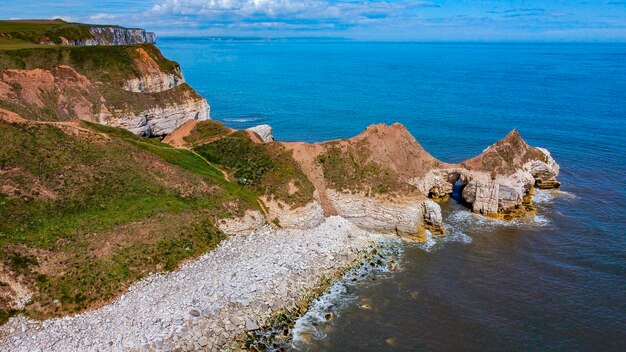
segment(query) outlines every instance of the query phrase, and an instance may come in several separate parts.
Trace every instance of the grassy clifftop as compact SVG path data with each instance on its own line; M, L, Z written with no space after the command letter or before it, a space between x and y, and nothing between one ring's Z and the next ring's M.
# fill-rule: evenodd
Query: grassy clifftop
M200 145L194 148L196 152L204 157L212 163L219 165L231 173L235 182L259 196L263 196L280 201L293 207L302 207L313 200L314 187L308 179L292 156L292 151L288 150L280 143L266 143L262 144L254 142L247 131L237 131L213 140L215 136L201 127L210 124L214 126L213 130L220 134L219 122L199 122L197 129L210 136L211 142ZM197 134L190 135L197 138Z
M8 299L16 286L25 287L34 294L32 301L24 312L33 317L57 316L97 306L115 297L128 285L150 272L174 269L182 261L207 251L224 237L214 225L219 220L258 206L252 192L224 179L221 172L190 151L177 149L157 141L136 136L125 130L82 122L60 123L9 123L0 121L0 201L0 273L11 278L0 285L0 321L14 312Z
M71 23L58 19L54 20L8 20L0 21L0 49L17 49L36 46L54 45L58 45L70 42L82 42L95 38L94 34L90 30L94 28L124 29L124 27L108 25L96 25L76 23Z
M176 62L166 59L154 45L150 44L140 44L142 45L124 46L44 46L24 48L17 50L3 50L0 45L0 69L12 68L19 69L49 69L59 65L68 65L87 77L105 82L111 82L117 80L140 76L141 72L137 68L135 61L140 58L138 48L145 50L148 54L159 66L163 73L174 73L179 66Z
M16 20L14 21L0 21L0 49L15 49L37 45L44 42L49 42L52 44L61 44L63 38L70 40L83 40L93 38L88 25L72 23L68 23L61 20Z

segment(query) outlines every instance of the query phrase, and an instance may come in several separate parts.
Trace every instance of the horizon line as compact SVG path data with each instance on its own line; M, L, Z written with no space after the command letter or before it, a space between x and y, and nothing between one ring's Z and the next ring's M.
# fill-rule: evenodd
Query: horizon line
M342 42L352 42L356 43L360 42L375 43L439 44L478 44L482 43L507 44L603 44L626 44L626 39L612 40L608 39L602 40L562 40L548 39L544 40L514 39L472 39L458 40L450 39L434 40L430 39L422 40L407 39L409 40L393 39L370 39L352 38L337 36L282 36L270 37L258 36L236 35L157 35L157 42L159 38L164 39L207 39L217 41L273 41L288 40L321 41L319 40Z

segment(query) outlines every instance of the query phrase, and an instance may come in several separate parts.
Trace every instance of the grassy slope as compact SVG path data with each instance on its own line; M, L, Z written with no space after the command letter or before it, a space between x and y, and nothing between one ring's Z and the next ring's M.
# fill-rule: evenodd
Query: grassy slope
M138 58L137 48L143 48L159 65L163 72L172 73L178 65L175 61L167 60L153 44L142 44L141 45L123 46L39 46L32 48L25 48L18 50L3 50L0 46L0 68L32 69L36 68L47 69L60 65L68 65L91 79L106 82L113 82L120 79L126 79L132 76L137 76L138 72L135 66L134 59Z
M217 121L210 120L200 122L191 130L189 135L184 138L185 142L190 146L196 147L218 139L226 136L232 132L231 130L221 123Z
M57 44L61 44L61 37L71 40L82 40L94 38L89 29L90 25L74 23L70 23L60 20L22 20L18 21L0 21L0 37L5 40L0 41L0 49L16 49L26 47L33 44L38 44L45 41Z
M317 162L322 166L324 177L329 188L341 191L357 192L366 192L372 194L385 194L397 192L411 191L414 188L399 180L398 176L391 170L368 160L371 152L370 146L351 146L342 148L334 145L331 142L325 152L317 158Z
M237 183L259 196L263 195L280 200L294 207L303 206L312 201L313 197L314 187L300 168L288 150L278 143L272 143L258 144L253 142L245 131L230 133L218 122L212 121L199 123L189 136L185 138L187 142L197 146L193 149L212 163L219 165L229 171ZM296 188L297 192L290 192L290 183ZM207 144L202 141L212 141Z
M139 137L120 129L83 123L86 128L107 135L109 139L70 135L53 126L40 124L28 126L1 122L0 127L0 184L11 186L12 191L0 193L0 255L3 265L35 292L33 303L26 308L26 313L34 317L47 317L75 312L104 303L119 294L129 284L150 272L174 269L181 261L210 250L223 236L213 225L219 219L257 206L253 193L223 179L220 172L189 151L179 150L157 141ZM0 320L10 315L5 302L0 302Z

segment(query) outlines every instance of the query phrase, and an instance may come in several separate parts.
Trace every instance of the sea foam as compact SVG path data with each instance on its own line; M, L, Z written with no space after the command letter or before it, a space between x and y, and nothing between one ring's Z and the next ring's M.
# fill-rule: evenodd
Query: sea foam
M374 256L372 260L356 268L349 270L340 281L335 282L326 292L311 303L307 312L296 321L293 331L292 347L297 350L303 348L312 339L319 340L326 336L325 330L333 321L326 318L330 315L335 317L339 316L344 309L359 298L352 293L356 287L372 281L381 276L400 269L399 259L403 254L402 240L384 239L379 243L378 254Z
M534 204L538 205L549 204L553 203L557 199L564 199L570 201L578 199L578 196L570 192L558 190L536 190L532 198Z

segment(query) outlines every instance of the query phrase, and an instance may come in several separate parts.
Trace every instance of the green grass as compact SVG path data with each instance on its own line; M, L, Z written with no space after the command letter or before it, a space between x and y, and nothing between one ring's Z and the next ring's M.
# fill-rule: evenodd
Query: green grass
M89 29L89 25L70 23L60 20L40 20L38 21L0 21L0 37L4 37L7 40L22 43L38 44L45 41L49 41L55 44L61 44L61 37L70 40L84 40L94 38ZM0 49L6 49L2 44L0 41Z
M221 172L190 151L175 149L156 140L140 137L122 129L86 123L82 126L110 136L110 140L70 135L51 125L19 125L0 122L0 169L0 183L17 189L16 193L0 195L0 260L17 275L21 275L35 292L34 303L25 310L32 317L54 316L80 311L107 301L117 295L129 284L151 272L174 269L180 262L213 248L224 237L213 224L220 219L234 215L242 215L245 210L258 208L254 192L224 179ZM104 250L102 241L113 243L109 252L95 254ZM48 265L49 257L60 258L52 270ZM12 312L0 309L0 316L8 317ZM60 305L53 304L54 299L60 301ZM42 268L49 268L43 275Z
M52 305L51 299L58 299L67 311L77 312L89 307L92 303L105 302L113 298L119 293L120 283L129 283L137 280L144 276L148 270L155 270L161 268L168 271L176 268L180 262L186 259L206 252L214 248L224 237L209 221L202 221L188 226L184 226L166 238L162 238L152 243L137 243L116 249L111 255L105 258L94 257L89 251L82 251L77 255L70 257L68 264L69 270L62 276L37 276L37 289L44 294L42 298L46 299L45 304Z
M18 50L0 50L0 68L36 69L34 68L48 69L61 65L68 65L90 78L108 82L137 76L138 72L135 66L134 59L140 57L136 49L141 48L150 55L165 73L171 73L179 66L176 62L166 59L154 45L150 44L127 46L41 46L25 48Z
M178 149L154 139L138 136L124 129L107 126L83 121L82 123L97 131L106 133L110 136L121 138L137 147L150 152L158 156L165 161L173 165L189 171L197 175L201 175L208 178L213 182L225 188L228 193L233 195L244 201L249 207L256 207L256 195L252 192L233 183L227 181L221 171L212 166L194 152L182 149Z
M0 310L0 325L4 324L7 320L15 315L16 315L17 311L13 309L9 309L7 310Z
M196 151L212 163L223 166L227 170L231 171L237 183L259 195L264 195L281 200L292 206L302 206L310 202L313 197L314 187L292 157L291 152L276 143L264 144L257 144L250 140L245 131L238 131L215 141L196 147ZM293 183L299 190L293 194L289 192L289 183Z
M375 194L385 194L396 190L404 186L399 184L394 174L389 170L387 170L374 163L366 161L367 156L364 150L359 150L356 148L348 148L348 150L343 150L337 147L329 147L327 151L318 157L317 161L322 167L325 179L330 188L342 191L365 192L372 192Z
M158 141L140 137L121 129L85 123L99 131L108 131L113 140L105 145L70 137L53 126L40 126L27 128L6 124L0 124L0 135L5 142L0 147L0 163L6 168L19 168L23 175L11 181L26 188L34 182L65 196L53 201L34 197L12 198L0 197L0 215L7 221L0 222L0 245L7 242L22 243L45 247L53 246L58 238L89 230L98 231L119 224L151 216L159 212L178 212L202 208L219 208L219 202L223 198L235 198L242 201L244 207L255 205L253 194L224 180L222 173L191 152L175 149ZM144 151L180 169L175 177L189 179L196 183L202 180L222 188L218 196L191 195L183 197L178 191L162 184L142 165L142 161L150 163L145 157Z
M219 170L207 163L200 157L190 151L182 149L178 149L154 139L145 138L134 134L126 130L109 126L82 121L82 123L94 130L106 133L108 135L123 139L137 147L150 152L158 156L169 163L180 167L191 172L208 177L215 181L224 179L223 174Z
M234 170L234 176L237 182L242 185L253 186L259 186L264 175L275 167L272 158L264 147L251 141L247 136L245 132L240 131L226 137L194 149L212 163L222 165Z
M12 50L28 48L34 48L41 47L41 45L23 41L18 39L14 39L3 37L0 36L0 50Z
M211 120L203 121L198 123L188 136L184 137L185 141L192 146L194 146L206 143L225 136L231 133L230 129L229 129L221 123L217 121Z

